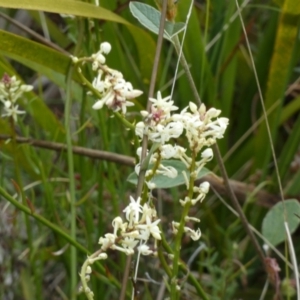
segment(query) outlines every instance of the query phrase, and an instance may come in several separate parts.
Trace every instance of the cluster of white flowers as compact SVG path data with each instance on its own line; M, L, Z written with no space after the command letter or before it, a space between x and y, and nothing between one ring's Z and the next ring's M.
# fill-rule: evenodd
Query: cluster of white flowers
M122 211L125 213L126 221L124 222L122 218L118 216L111 222L114 229L113 233L106 233L104 237L100 237L99 242L101 246L101 250L98 256L93 258L88 259L90 264L94 263L97 260L102 260L107 258L106 252L110 249L123 252L127 255L133 255L136 251L142 255L146 255L155 254L156 244L157 240L161 240L160 230L158 226L160 219L157 219L157 214L155 209L150 207L146 202L143 206L140 203L140 197L136 200L130 196L130 204ZM154 240L154 245L151 249L147 244L151 236Z
M178 114L172 112L178 109L173 103L169 96L163 99L159 91L156 99L149 98L152 103L151 112L142 111L141 113L145 120L136 124L135 132L137 136L142 138L145 133L151 142L160 144L159 151L152 154L149 160L150 164L155 164L158 158L162 160L177 159L183 162L187 170L190 170L192 163L196 164L193 171L189 176L187 171L182 171L184 176L187 189L189 189L191 175L195 179L205 164L213 158L213 152L211 148L202 149L205 147L209 147L215 143L217 139L222 138L229 122L228 118L218 118L221 111L213 108L206 110L205 104L201 104L199 108L194 104L190 102L189 106L185 108ZM198 187L194 185L193 190L194 196L191 198L187 197L183 200L179 201L182 206L189 205L194 205L198 202L202 202L209 190L209 182L204 182ZM189 148L194 155L194 160L196 155L201 151L200 160L193 161L193 159L186 154L187 149L177 145L172 145L171 139L180 137L184 132L188 142ZM169 166L165 166L160 162L155 172L171 178L177 177L177 170ZM201 235L200 229L194 230L186 226L182 230L194 240L198 240ZM172 221L173 234L177 234L180 223ZM155 184L149 180L146 184L150 190L155 188ZM198 218L186 217L191 221L201 222ZM140 162L136 167L135 171L138 175L140 168ZM146 178L151 175L152 170L146 171ZM137 155L140 156L140 148Z
M216 118L220 115L221 111L214 108L207 110L204 104L201 104L199 110L194 103L190 102L189 106L184 109L178 114L171 114L171 112L178 109L169 98L171 97L162 98L159 91L156 99L149 98L152 103L151 114L143 110L141 113L145 120L138 123L137 122L135 132L141 139L144 134L148 135L149 139L153 142L160 143L163 145L172 138L178 138L182 134L184 130L189 143L189 148L197 154L204 146L208 147L214 144L216 140L222 138L225 131L228 125L229 120L226 118Z
M171 112L178 109L178 107L174 106L172 100L171 102L170 97L162 98L160 92L157 93L157 99L150 98L149 100L153 103L151 109L151 114L146 111L141 111L142 116L145 118L145 122L138 122L135 129L136 135L142 138L143 134L147 134L150 140L157 143L164 144L172 138L178 138L182 133L184 128L182 122L177 120L172 120Z
M25 111L19 110L18 107L17 101L22 95L25 92L31 91L34 87L30 85L22 85L20 81L15 78L17 77L13 76L11 78L8 74L4 74L0 82L0 100L3 104L3 107L4 113L0 116L5 117L12 117L16 123L17 119L17 116L21 114L25 114Z
M101 109L105 105L109 108L116 112L121 110L124 115L126 113L127 107L135 105L133 103L127 100L133 99L141 95L143 92L139 90L134 89L131 83L126 81L123 77L122 73L116 70L112 69L105 65L106 59L104 55L108 54L111 50L111 45L107 42L103 42L100 46L100 50L96 53L91 56L93 62L92 69L98 73L92 84L95 89L101 94L102 98L97 100L97 102L93 105L93 109Z
M137 248L142 255L146 255L153 254L153 250L146 244L151 236L156 240L161 240L160 231L158 224L161 220L157 218L157 214L155 209L150 207L146 202L143 206L140 203L140 197L136 200L132 197L130 197L130 203L123 211L125 214L127 222L123 222L122 217L117 217L113 220L112 224L114 228L114 232L112 233L105 234L105 236L100 238L99 243L101 245L101 249L106 252L109 249L117 250L123 252L128 255L132 255L135 251L135 247L139 244Z

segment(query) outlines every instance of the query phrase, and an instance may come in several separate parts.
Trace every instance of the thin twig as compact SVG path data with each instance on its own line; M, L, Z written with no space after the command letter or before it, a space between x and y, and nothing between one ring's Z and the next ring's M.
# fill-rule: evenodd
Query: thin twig
M132 157L105 151L89 149L84 147L74 146L72 148L73 153L79 155L97 159L100 159L117 163L124 165L131 166L135 166L135 159ZM21 137L16 137L16 142L20 143L20 144L24 143L29 144L36 147L48 149L58 151L66 151L67 149L66 144L59 143L39 140ZM0 140L10 140L12 136L0 134Z
M77 146L73 146L72 149L73 153L79 155L96 159L108 161L127 166L134 167L136 163L134 157L127 156L105 151L91 149ZM16 142L20 144L25 143L35 147L64 152L66 151L66 145L61 143L52 142L33 139L16 136ZM247 199L248 195L252 194L256 187L256 186L235 180L229 179L229 183L231 187L239 202L243 203ZM212 187L218 191L222 195L228 194L223 179L215 174L211 173L206 175L200 179L199 178L196 182L197 187L201 182L208 181ZM272 194L264 190L259 190L255 195L257 204L269 208L276 204L280 199L278 195ZM0 140L10 140L12 136L6 135L0 135Z
M219 164L221 174L224 180L225 185L227 189L228 193L233 205L238 213L240 217L242 223L260 259L264 267L265 267L265 256L256 238L250 228L249 223L231 187L229 181L228 175L224 164L217 144L216 143L213 147L215 157L217 158L218 166Z

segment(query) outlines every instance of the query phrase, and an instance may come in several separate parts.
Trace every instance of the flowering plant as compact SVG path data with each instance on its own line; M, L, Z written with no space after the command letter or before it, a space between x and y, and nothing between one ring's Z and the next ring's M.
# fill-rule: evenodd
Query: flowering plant
M183 208L182 216L179 221L171 220L170 223L175 240L175 250L168 256L172 258L171 284L177 291L181 289L178 278L178 269L180 254L180 247L183 234L185 234L195 241L201 238L201 228L193 229L186 225L191 222L200 222L199 218L189 216L190 208L202 202L209 190L209 182L204 182L195 187L195 181L206 163L213 158L213 152L210 147L215 144L217 139L222 138L230 120L223 117L219 118L221 111L214 108L207 109L203 103L198 107L192 102L185 108L178 113L174 113L178 110L170 96L163 98L159 91L156 98L150 98L151 104L150 111L140 111L143 120L129 128L134 128L135 134L141 141L145 135L153 145L148 151L146 160L142 159L142 146L137 149L139 160L135 167L135 172L138 176L142 167L146 169L145 180L141 194L135 199L130 195L130 202L123 211L125 215L125 221L119 215L112 220L113 233L107 233L99 239L100 249L86 259L80 274L82 283L82 289L89 299L93 299L93 293L87 285L91 272L91 266L95 261L107 259L109 250L119 251L129 255L137 254L137 260L133 278L136 282L140 259L140 255L149 255L158 256L158 243L166 238L160 226L161 220L158 216L154 201L153 190L157 187L153 180L157 174L171 178L175 178L179 175L177 169L164 163L172 158L184 164L185 168L182 172L187 190L187 197L178 200ZM141 95L141 91L134 89L131 84L125 80L120 72L105 65L106 60L105 55L110 52L112 46L107 42L100 44L100 50L88 58L71 57L84 83L88 82L81 72L80 64L87 62L92 63L92 68L97 74L92 84L88 84L93 94L98 95L98 100L91 106L95 109L101 109L105 106L115 113L122 112L121 118L126 119L127 108L134 105L130 100ZM177 145L176 138L186 137L188 148ZM147 160L147 166L143 164ZM152 247L150 243L153 239Z

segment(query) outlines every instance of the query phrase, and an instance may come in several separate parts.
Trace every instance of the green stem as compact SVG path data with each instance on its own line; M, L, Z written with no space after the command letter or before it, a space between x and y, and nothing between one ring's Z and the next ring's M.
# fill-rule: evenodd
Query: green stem
M188 280L195 288L199 296L201 296L203 300L208 300L208 298L204 290L197 279L194 277L188 268L185 264L186 263L181 262L179 265L179 267L183 272L188 273ZM169 254L174 255L173 251L169 244L166 240L164 235L162 233L162 239L161 243L165 251ZM162 254L162 252L161 248L158 256L161 262L164 269L168 275L171 280L172 276L172 273L168 272L168 269L164 267L163 261L164 259L164 257L161 258L160 251Z
M166 261L162 250L164 249L162 248L160 244L158 250L158 257L164 270L170 279L172 276L172 272L169 266Z
M171 299L175 299L174 300L178 299L179 294L177 289L178 275L179 262L180 258L181 242L184 231L185 219L188 215L189 210L191 206L191 202L190 201L185 204L181 218L180 223L177 234L176 234L174 250L174 255L172 272L171 285ZM193 190L195 178L194 172L196 168L196 164L195 163L196 159L196 155L193 151L192 156L192 160L190 168L190 178L189 185L188 198L191 200L193 197Z
M72 148L72 135L70 125L71 110L72 104L71 89L72 79L73 67L71 67L68 73L66 86L67 86L66 92L65 115L65 122L66 138L67 150L68 172L69 179L70 201L70 218L71 222L70 227L70 233L73 240L76 240L76 206L75 183L74 164ZM77 272L77 249L71 245L70 254L70 270L71 292L70 299L76 299Z

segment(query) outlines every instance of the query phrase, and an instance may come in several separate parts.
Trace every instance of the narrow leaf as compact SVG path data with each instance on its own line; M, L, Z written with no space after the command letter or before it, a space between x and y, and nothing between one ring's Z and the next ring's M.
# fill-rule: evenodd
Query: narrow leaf
M283 97L290 74L291 70L291 64L296 41L298 36L300 15L300 2L292 0L285 0L282 10L277 30L276 39L271 61L265 98L265 106L267 111L278 99L283 100ZM262 166L266 166L269 162L271 152L270 147L266 148L265 145L265 141L268 140L268 136L265 124L262 124L259 129L256 139L255 167L261 168ZM268 116L270 126L273 139L274 141L278 131L279 119L279 114L281 109L281 105L278 105Z
M68 0L53 0L49 1L33 0L9 0L11 1L4 0L0 0L0 7L5 7L18 9L22 9L43 11L55 13L65 14L69 14L73 15L106 20L125 24L129 25L130 23L123 18L116 14L108 10L98 6L88 3L80 1Z

